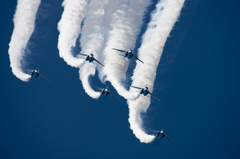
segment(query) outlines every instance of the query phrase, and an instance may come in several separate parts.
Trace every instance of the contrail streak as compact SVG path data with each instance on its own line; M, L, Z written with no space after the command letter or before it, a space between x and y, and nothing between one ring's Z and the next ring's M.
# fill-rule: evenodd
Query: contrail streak
M152 92L157 69L160 58L162 54L163 48L168 36L179 16L182 7L185 0L162 0L156 5L156 9L151 16L151 20L145 33L142 39L142 44L139 50L139 58L144 60L144 66L138 61L132 77L133 83L132 81L132 86L143 87L147 84L150 92ZM130 127L137 138L142 142L148 143L154 140L154 136L151 136L145 133L142 128L142 121L140 117L140 112L146 112L150 104L150 98L145 97L141 96L134 101L128 99L129 109L129 119ZM135 91L131 87L130 92Z
M37 11L41 0L18 0L18 2L16 12L13 19L14 24L14 28L10 43L9 44L9 50L8 50L10 61L10 66L12 67L12 71L15 76L21 80L27 82L31 76L30 75L23 72L20 66L21 62L23 62L24 64L25 49L29 39L35 27L35 20Z
M64 13L63 11L62 17L59 23L58 24L58 29L60 33L59 35L58 44L59 54L65 61L69 65L73 67L77 67L81 66L84 62L84 60L83 59L79 59L73 56L71 52L71 48L75 46L76 41L80 33L81 25L82 21L85 16L87 8L87 5L89 0L63 0L65 1L61 4L64 8Z
M103 53L105 58L104 63L106 67L100 70L100 78L106 77L105 81L107 80L111 82L111 83L120 95L127 99L136 99L138 96L133 97L132 94L127 91L122 84L122 82L126 77L126 72L130 61L126 59L119 55L120 53L113 50L112 48L116 48L124 50L128 50L134 47L135 41L140 29L144 12L149 2L148 0L142 1L134 0L129 3L128 1L124 1L112 16L112 21L110 25L110 30L108 39Z

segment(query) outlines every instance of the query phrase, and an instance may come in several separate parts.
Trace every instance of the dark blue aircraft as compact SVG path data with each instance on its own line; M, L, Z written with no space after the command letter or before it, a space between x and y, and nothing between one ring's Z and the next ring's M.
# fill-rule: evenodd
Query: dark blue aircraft
M163 129L160 131L149 129L151 131L157 133L156 135L156 139L158 137L160 139L164 138L164 137L168 139L170 141L175 145L177 145L167 136L165 135L167 134L165 134Z
M159 99L152 94L152 93L148 91L148 87L146 86L145 88L141 88L133 86L129 86L137 89L138 89L142 90L140 92L140 94L144 94L142 95L147 96L149 94L155 98L156 99L160 101L160 99Z
M104 67L106 67L104 65L94 58L94 54L93 56L92 51L90 55L88 55L79 53L80 55L87 56L85 60L90 62L90 63L94 61L95 61Z
M124 55L119 54L122 56L124 56L124 58L128 58L129 59L133 57L134 57L138 60L144 64L145 63L138 58L136 57L138 56L134 55L132 49L129 51L121 50L113 48L111 48L117 51L119 51L125 53Z
M108 87L104 88L106 89L102 88L101 88L93 86L95 88L99 90L101 90L101 94L105 96L108 96L110 94L111 95L115 98L121 102L120 99L119 99L110 92Z
M40 76L44 79L50 83L50 81L45 78L41 73L40 75L39 69L34 70L30 69L20 66L22 68L28 71L29 71L29 73L31 76L36 78Z

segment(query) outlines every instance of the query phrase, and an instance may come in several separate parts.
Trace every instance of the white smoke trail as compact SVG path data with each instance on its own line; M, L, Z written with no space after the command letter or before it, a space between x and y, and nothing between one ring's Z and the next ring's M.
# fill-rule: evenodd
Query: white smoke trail
M81 25L82 21L85 16L87 8L87 5L89 0L63 0L65 1L61 4L64 8L64 13L63 11L62 17L59 23L58 24L58 29L60 33L59 35L58 44L59 54L65 61L69 65L73 67L77 67L81 66L84 62L84 60L83 59L79 59L73 56L71 52L71 48L75 46L76 41L80 33Z
M88 54L93 53L95 58L102 63L103 63L99 58L98 54L102 51L104 39L105 31L106 33L105 22L105 17L106 11L105 11L109 3L108 1L104 0L91 0L88 6L88 10L86 14L86 18L85 18L83 27L82 28L81 37L80 42L83 54ZM86 62L81 67L79 71L80 79L82 82L83 87L85 91L90 97L95 98L95 99L100 97L101 93L97 92L94 91L90 85L89 80L90 76L94 76L95 75L95 71L96 65L99 65L95 62L92 63ZM81 56L80 54L79 57Z
M94 91L90 85L89 80L90 77L95 75L95 64L93 67L93 64L86 62L85 63L85 64L81 67L79 71L80 79L82 82L83 87L86 93L91 97L95 99L99 98L101 94L102 93Z
M129 4L128 1L121 4L119 9L113 14L112 21L110 25L111 29L109 33L109 37L104 50L104 54L105 60L104 59L105 68L102 70L100 70L100 76L101 80L105 75L108 78L104 79L110 81L120 95L127 99L135 99L139 96L137 93L135 97L130 93L126 90L122 84L122 82L126 77L126 73L129 64L129 60L119 55L120 53L113 50L112 48L115 48L123 50L128 50L133 48L137 36L140 30L143 15L146 8L149 3L149 0L132 0Z
M23 72L20 66L21 61L24 60L25 50L26 46L31 35L35 27L35 20L37 11L41 0L18 0L18 2L16 12L13 19L14 23L14 28L10 43L9 44L9 51L8 49L9 56L13 74L18 78L22 80L27 82L31 76L30 75Z
M156 5L156 9L154 13L153 13L151 17L151 21L148 26L147 30L144 35L141 47L139 49L139 59L144 58L144 66L138 61L132 77L133 82L132 83L133 86L144 87L147 83L150 93L153 89L153 84L156 76L156 72L160 58L162 54L163 48L168 36L180 13L182 7L185 0L162 0ZM143 130L140 115L141 112L146 112L150 104L150 98L145 97L141 96L134 101L128 100L129 108L129 119L130 127L137 138L142 142L148 143L154 140L154 136L146 134ZM131 88L130 91L134 91L134 88Z
M87 54L88 54L92 51L93 51L94 57L103 64L103 59L102 55L103 47L105 44L106 40L105 40L109 30L109 25L111 21L111 16L113 13L119 6L122 2L121 1L95 0L91 0L88 6L88 10L84 22L82 29L80 42L82 50L82 53ZM92 62L95 64L90 64L86 61L85 64L81 66L81 68L79 72L82 83L86 93L93 98L98 98L100 95L100 93L93 90L89 83L89 80L90 76L94 76L95 74L95 70L96 66L100 69L104 68L103 67L95 62Z

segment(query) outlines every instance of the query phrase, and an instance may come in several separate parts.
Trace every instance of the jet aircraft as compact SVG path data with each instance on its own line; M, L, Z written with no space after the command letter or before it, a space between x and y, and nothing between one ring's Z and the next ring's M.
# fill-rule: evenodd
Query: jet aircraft
M41 73L40 75L39 69L34 70L20 66L22 68L26 70L32 72L29 74L33 77L37 78L39 75L48 82L50 83L50 81L45 78Z
M130 49L130 51L121 50L113 48L111 48L117 51L119 51L125 53L124 55L119 54L122 56L124 56L124 58L128 58L129 59L133 57L134 57L138 60L144 64L145 63L138 58L136 57L138 56L134 55L132 49Z
M156 136L157 137L160 139L164 138L164 137L168 139L170 141L175 145L177 145L167 136L166 135L163 129L160 131L154 130L147 128L151 131L157 133Z
M119 99L110 92L108 87L107 86L104 90L104 88L101 88L94 86L93 87L99 90L101 90L101 94L105 96L108 96L109 94L113 96L115 98L121 102L121 100Z
M87 56L85 60L90 62L90 63L94 61L94 60L98 63L104 67L106 67L104 65L94 58L94 55L92 53L92 51L90 55L88 55L80 53L78 54L85 56Z
M129 86L137 89L141 89L140 94L143 94L145 96L149 94L155 98L156 99L160 101L160 99L159 99L152 94L152 93L148 91L148 87L146 86L145 88L141 88L133 86Z

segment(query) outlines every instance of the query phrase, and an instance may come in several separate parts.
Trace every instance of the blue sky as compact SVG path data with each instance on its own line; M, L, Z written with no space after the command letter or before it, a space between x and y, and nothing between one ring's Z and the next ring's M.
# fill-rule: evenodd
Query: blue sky
M8 53L8 47L13 29L12 19L15 11L16 1L8 1L1 5L1 13L3 22L1 26L1 74L0 135L0 158L82 158L182 158L186 159L211 158L239 158L240 127L239 88L239 56L238 52L239 34L239 2L235 0L230 3L222 0L218 1L194 1L187 0L181 14L180 18L166 43L158 69L155 82L154 93L161 101L153 100L144 118L145 126L154 129L164 128L166 133L177 145L174 145L165 139L153 144L143 144L135 137L129 127L127 102L121 97L122 103L113 98L101 98L97 100L92 99L84 92L79 78L78 69L68 66L59 56L57 47L58 37L57 25L62 13L61 0L42 0L36 22L36 28L30 40L29 47L32 53L28 58L29 66L33 68L39 67L42 74L50 80L51 85L42 79L32 79L27 83L21 81L14 76L11 71ZM91 82L101 87L105 87L95 76ZM113 93L117 95L116 91L110 87ZM131 67L135 63L131 61Z

